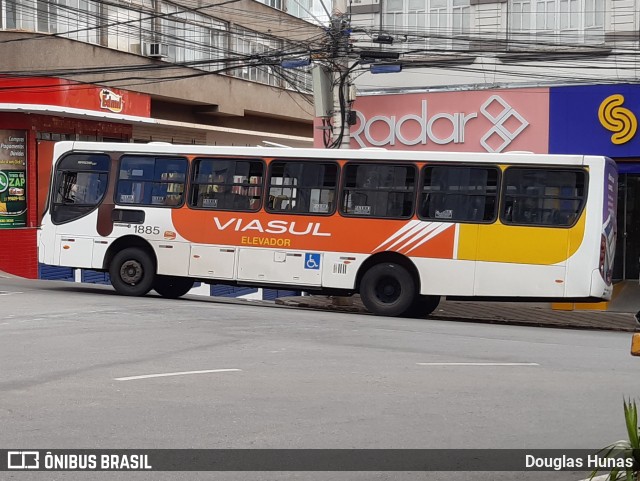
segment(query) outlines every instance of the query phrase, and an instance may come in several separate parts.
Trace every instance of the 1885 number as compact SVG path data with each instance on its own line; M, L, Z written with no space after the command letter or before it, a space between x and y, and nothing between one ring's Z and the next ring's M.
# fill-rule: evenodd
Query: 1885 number
M136 225L134 228L135 232L141 234L146 234L150 235L153 234L157 235L161 232L158 226L154 226Z

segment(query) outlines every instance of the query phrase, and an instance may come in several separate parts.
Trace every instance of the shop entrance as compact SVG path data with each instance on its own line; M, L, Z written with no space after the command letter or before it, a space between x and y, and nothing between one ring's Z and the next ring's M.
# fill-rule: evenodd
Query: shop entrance
M638 280L640 276L640 163L618 163L619 173L619 183L617 217L618 233L613 276L615 280Z

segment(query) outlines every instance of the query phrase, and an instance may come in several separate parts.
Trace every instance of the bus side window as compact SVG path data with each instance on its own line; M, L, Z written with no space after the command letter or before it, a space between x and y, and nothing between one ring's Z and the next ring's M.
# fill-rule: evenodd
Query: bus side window
M285 161L275 160L270 164L269 183L269 200L267 206L267 212L282 212L302 214L332 214L334 194L337 187L338 165L331 163L305 162L296 160Z
M186 174L188 166L186 158L134 155L125 155L121 158L116 193L116 202L122 204L161 206L177 207L183 203Z
M416 170L414 166L377 163L361 163L352 162L346 165L345 170L341 211L344 215L365 216L384 218L407 218L412 215L414 207L414 196L416 180Z
M505 224L528 225L555 227L568 227L574 223L582 207L585 196L584 188L586 177L585 171L577 169L556 169L541 167L509 167L505 172L504 179L505 187L504 208L501 219Z
M512 221L513 219L513 213L515 205L515 200L511 199L511 200L505 202L504 208L504 212L502 218L507 221Z
M478 166L471 167L455 165L432 165L424 167L424 184L422 188L422 200L419 215L426 219L444 222L492 222L496 216L498 172L497 168Z
M256 211L260 208L263 188L262 184L263 174L263 164L261 160L246 160L223 158L196 158L193 163L194 167L192 176L191 191L189 198L189 202L192 207L203 209L241 211Z
M521 223L528 224L532 224L539 223L543 220L539 218L540 212L537 205L537 198L530 195L524 198L519 204L520 209L517 211L518 217L517 221Z

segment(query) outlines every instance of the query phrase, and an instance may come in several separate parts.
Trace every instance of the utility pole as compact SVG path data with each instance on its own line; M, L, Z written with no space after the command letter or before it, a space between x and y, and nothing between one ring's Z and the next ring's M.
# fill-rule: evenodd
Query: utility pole
M350 83L348 55L350 43L350 23L347 8L347 0L333 0L333 6L331 18L332 53L334 69L333 76L333 101L334 105L332 119L332 144L335 148L344 149L350 149L349 101Z
M334 98L332 146L338 149L350 149L349 98L350 92L349 45L349 39L351 31L347 7L347 0L333 0L333 8L331 18L331 31L333 42L333 62L334 66L333 81L333 94ZM353 304L353 297L332 296L332 304L339 306L348 306Z

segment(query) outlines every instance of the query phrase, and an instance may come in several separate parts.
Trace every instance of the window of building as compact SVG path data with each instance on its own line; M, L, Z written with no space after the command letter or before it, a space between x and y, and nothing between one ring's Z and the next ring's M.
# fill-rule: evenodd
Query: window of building
M282 43L276 39L272 39L244 29L236 29L233 35L233 53L247 58L241 62L244 66L240 68L232 70L233 75L244 79L275 86L280 86L281 82L279 77L275 74L270 63L269 58L270 52L279 57L282 47Z
M68 38L140 55L149 55L153 49L155 56L171 62L187 63L189 67L207 71L217 71L227 66L219 61L229 57L230 52L239 54L238 59L242 67L224 72L230 75L265 84L309 93L312 89L310 72L300 69L287 71L267 60L271 51L276 58L291 45L279 39L236 27L231 34L228 22L193 11L187 7L159 0L130 0L112 3L93 0L0 0L0 26L4 29L16 29L56 34ZM283 6L282 0L264 0L266 4L282 10Z
M549 226L571 226L576 222L583 207L586 193L586 173L581 170L551 170L513 167L506 170L504 174L504 182L501 221L506 224Z
M57 22L57 31L62 36L76 40L94 44L100 44L99 28L101 24L100 2L89 0L58 0L56 24Z
M192 186L189 204L193 207L206 209L221 210L255 211L260 209L263 185L263 173L264 167L262 161L254 160L212 159L195 159Z
M144 23L142 19L150 16L154 13L150 5L139 4L134 10L133 5L127 6L118 6L111 4L105 4L103 7L108 27L106 28L107 46L114 49L139 54L143 54L142 37L142 31L144 27L148 28L148 23Z
M416 169L413 165L407 166L378 163L374 164L364 164L350 163L345 168L343 194L341 206L341 211L344 215L391 218L408 218L413 214L413 210L416 176Z
M405 18L404 11L404 0L388 0L385 2L384 21L384 27L393 30L400 29L404 27L404 23Z
M48 132L37 132L36 135L37 140L63 141L66 140L77 140L75 134L54 133Z
M499 172L497 168L489 167L442 166L425 166L420 201L419 217L426 219L449 222L490 222L495 220L497 211L497 191Z
M282 0L258 0L259 2L274 8L282 10Z
M120 204L150 205L159 206L178 206L182 204L188 162L185 158L154 157L148 156L123 156L120 163L116 198L116 202Z
M55 33L55 18L57 10L57 4L54 2L49 2L42 0L5 0L1 6L0 18L4 23L2 24L3 28L12 29L17 29L50 33Z
M323 214L329 214L334 212L338 173L338 164L328 163L285 161L275 161L270 164L269 187L269 198L266 209L270 212L277 212Z
M308 12L313 13L313 0L287 0L286 7L287 13L296 17L305 19L310 16Z
M604 43L604 22L605 0L510 0L510 34L511 40L534 41L553 45L564 42L569 43Z
M471 18L470 0L389 0L383 4L384 28L390 30L401 30L410 36L414 36L424 40L424 44L433 47L446 48L460 48L463 41L466 46L467 40L457 40L454 36L464 36L470 34ZM415 39L411 43L415 45Z

